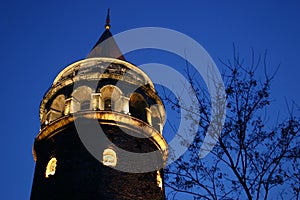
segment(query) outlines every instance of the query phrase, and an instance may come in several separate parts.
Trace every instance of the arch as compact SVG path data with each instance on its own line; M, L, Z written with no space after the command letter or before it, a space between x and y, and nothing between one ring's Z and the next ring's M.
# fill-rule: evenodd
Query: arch
M150 110L151 111L152 125L154 128L160 132L163 130L161 130L162 124L161 115L159 111L158 105L151 105Z
M114 111L121 112L122 108L122 98L121 100L122 95L122 91L117 87L113 85L107 85L103 87L100 90L102 101L102 106L104 110L110 110Z
M60 95L58 95L53 101L50 107L50 109L58 111L62 113L64 109L65 96L62 94Z
M47 114L47 122L50 122L62 116L64 111L65 103L65 97L62 93L61 95L59 95L53 100L51 105L50 108L49 112Z
M129 104L129 111L133 117L135 117L144 121L147 122L147 113L146 108L148 107L147 104L147 103L142 95L138 93L132 93L130 97Z
M74 90L72 94L71 113L78 112L76 111L90 109L91 99L92 90L90 87L86 86L80 86Z

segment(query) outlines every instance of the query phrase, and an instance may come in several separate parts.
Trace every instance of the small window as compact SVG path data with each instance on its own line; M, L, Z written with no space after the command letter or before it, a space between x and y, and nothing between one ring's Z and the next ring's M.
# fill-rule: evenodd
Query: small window
M113 167L115 167L117 163L117 159L116 152L114 150L107 148L109 149L105 149L103 153L103 159L102 161L103 165Z
M163 185L162 178L159 170L158 169L156 178L157 180L157 186L161 188L162 191Z
M112 102L111 98L107 98L106 100L105 98L104 105L104 110L112 110Z
M50 175L54 175L56 170L57 163L57 159L54 157L52 158L51 158L46 167L45 177L48 178L49 178Z

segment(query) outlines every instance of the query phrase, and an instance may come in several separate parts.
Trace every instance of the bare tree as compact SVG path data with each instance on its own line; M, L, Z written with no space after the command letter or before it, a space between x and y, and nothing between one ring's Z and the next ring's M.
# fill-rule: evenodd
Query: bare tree
M200 106L185 108L193 112L197 111L200 117L196 122L199 129L193 143L189 147L187 152L165 169L165 184L169 191L167 195L169 199L179 199L182 194L190 195L194 199L279 199L300 199L300 127L299 118L295 116L294 109L287 106L289 115L283 119L279 115L277 120L270 120L270 115L275 115L266 108L271 104L270 93L271 84L275 73L271 74L267 73L266 60L266 54L261 58L256 59L253 50L251 62L248 67L234 50L233 61L221 62L224 66L223 78L225 82L227 107L225 122L221 134L217 139L217 144L205 158L199 158L198 154L210 122L211 102L208 94L191 70L187 69L187 76L191 85L188 89L195 93ZM180 101L172 98L165 94L165 101L175 109L181 108ZM258 78L257 73L259 69L263 69L263 78Z

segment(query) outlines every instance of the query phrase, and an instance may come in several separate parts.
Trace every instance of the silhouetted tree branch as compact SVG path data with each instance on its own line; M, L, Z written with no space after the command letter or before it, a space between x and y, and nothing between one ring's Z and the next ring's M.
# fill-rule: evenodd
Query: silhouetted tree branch
M171 105L173 109L185 109L193 113L197 113L199 118L193 119L199 128L193 143L188 147L188 151L181 157L166 168L165 173L166 186L171 190L169 197L174 200L179 193L189 194L195 199L260 199L273 199L272 193L276 193L276 198L287 199L299 199L300 191L300 135L299 131L300 127L299 118L294 115L294 108L289 109L289 115L284 120L275 122L269 121L269 116L274 114L267 109L271 102L270 97L271 84L277 71L271 74L267 72L266 56L255 58L253 49L250 65L248 67L235 50L233 59L226 62L220 60L226 70L223 74L226 94L226 119L220 137L215 137L217 144L205 158L199 158L199 152L211 120L212 104L217 103L214 99L210 99L207 91L199 81L195 72L188 66L186 71L190 86L188 90L195 94L199 107L184 107L184 103L165 95L165 102ZM260 68L263 75L262 79L258 78ZM188 115L187 118L191 118L195 115ZM294 104L298 110L299 106Z

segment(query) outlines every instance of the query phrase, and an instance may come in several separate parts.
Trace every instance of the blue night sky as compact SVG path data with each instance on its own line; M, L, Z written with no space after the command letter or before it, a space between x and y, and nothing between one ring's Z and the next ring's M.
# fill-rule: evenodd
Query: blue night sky
M170 1L153 0L149 1L134 0L128 1L116 1L88 0L84 1L72 0L33 1L10 0L0 2L0 22L1 65L2 75L0 80L2 113L1 118L1 143L0 147L2 156L1 169L1 199L29 199L35 164L32 155L32 146L35 136L39 130L39 104L44 94L51 84L57 74L66 66L85 57L103 32L107 8L111 8L111 32L115 34L133 28L152 26L169 28L183 33L191 37L200 43L217 63L218 58L226 60L233 57L232 44L235 44L242 57L250 60L252 47L258 55L268 49L268 65L270 71L275 70L278 64L282 65L273 83L272 96L274 113L285 113L285 99L294 100L299 106L300 102L299 86L300 18L300 4L297 0L291 1L206 1L202 0ZM154 58L150 56L137 56L129 55L128 60L133 63L166 62L164 55ZM172 60L166 63L172 64Z

